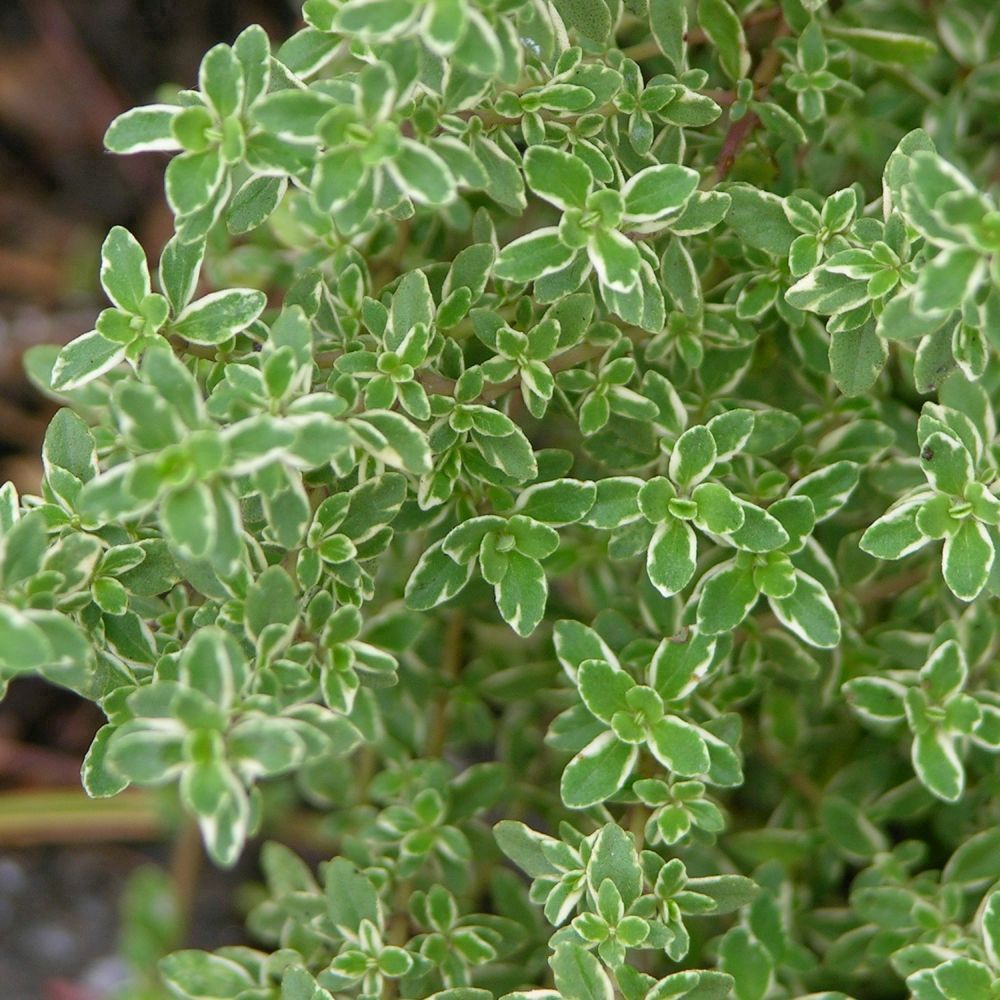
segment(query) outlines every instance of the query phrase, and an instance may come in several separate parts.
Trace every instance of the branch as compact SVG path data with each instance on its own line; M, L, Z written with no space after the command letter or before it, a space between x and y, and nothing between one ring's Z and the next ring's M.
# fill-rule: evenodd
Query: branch
M442 655L442 677L445 683L439 690L433 706L433 714L430 723L425 755L430 758L440 757L447 739L448 717L448 708L452 692L450 685L460 671L464 654L463 645L465 621L462 611L455 611L450 616L445 627Z
M714 170L714 183L717 184L726 178L742 149L760 122L758 116L749 110L741 119L732 123L724 139ZM766 98L770 86L779 71L783 57L782 52L774 45L779 39L788 35L790 31L788 24L782 18L769 47L758 66L753 78L755 99L762 100Z

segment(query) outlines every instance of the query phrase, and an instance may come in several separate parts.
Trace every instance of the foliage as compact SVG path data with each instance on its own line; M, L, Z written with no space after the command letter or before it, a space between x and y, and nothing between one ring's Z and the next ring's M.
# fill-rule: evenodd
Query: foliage
M107 716L82 769L91 796L162 786L198 824L210 857L228 867L262 830L265 882L247 919L256 946L174 952L160 963L163 984L178 999L687 1000L874 997L968 1000L997 996L1000 979L1000 697L995 693L1000 552L996 422L1000 339L1000 213L993 195L1000 37L992 3L889 0L305 0L305 27L278 47L256 26L204 56L197 87L116 118L105 139L111 152L169 151L165 192L176 226L154 273L134 235L116 227L102 248L101 282L110 302L88 334L28 356L31 377L62 405L46 437L41 496L0 489L0 678L35 672L98 703ZM316 875L280 841L305 809L336 850ZM173 922L133 938L136 967L176 939Z

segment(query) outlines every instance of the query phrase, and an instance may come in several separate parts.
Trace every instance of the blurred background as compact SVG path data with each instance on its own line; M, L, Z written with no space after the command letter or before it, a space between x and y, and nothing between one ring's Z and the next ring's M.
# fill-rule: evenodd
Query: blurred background
M297 26L298 0L0 0L0 481L13 480L22 493L36 492L41 478L39 447L53 408L33 390L22 373L22 352L37 343L63 343L90 329L103 303L97 280L100 245L111 225L130 227L154 261L172 229L161 193L165 155L116 157L103 151L102 138L108 123L123 110L155 100L162 84L193 85L201 56L215 41L231 41L246 24L259 23L275 38L285 37ZM241 918L235 900L242 873L221 876L200 865L198 841L189 831L172 831L160 801L137 795L92 804L79 789L79 764L101 719L95 707L33 679L14 682L0 707L0 992L5 1000L143 1000L159 996L149 976L161 947L192 945L209 948L241 940Z

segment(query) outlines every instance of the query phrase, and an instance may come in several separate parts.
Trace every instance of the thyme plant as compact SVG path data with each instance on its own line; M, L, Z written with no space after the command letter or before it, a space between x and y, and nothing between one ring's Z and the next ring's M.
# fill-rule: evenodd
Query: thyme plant
M304 28L279 46L256 25L205 55L196 86L116 118L105 138L110 152L168 151L165 191L177 225L154 270L133 234L116 226L102 248L101 281L109 302L90 333L27 358L31 377L62 405L46 437L41 496L0 491L0 669L4 678L33 672L95 701L107 715L82 769L91 796L164 785L197 823L211 859L229 867L260 831L266 888L247 918L252 946L172 953L160 965L170 995L191 1000L493 1000L752 1000L914 997L920 1000L982 1000L1000 995L1000 698L996 663L1000 552L996 420L1000 334L1000 212L994 199L1000 54L996 6L986 1L830 0L306 0ZM290 810L317 810L337 852L316 873L281 842Z

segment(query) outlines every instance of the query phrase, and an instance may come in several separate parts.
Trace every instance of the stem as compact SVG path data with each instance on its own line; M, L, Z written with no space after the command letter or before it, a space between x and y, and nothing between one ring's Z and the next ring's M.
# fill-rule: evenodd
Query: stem
M646 806L641 803L635 803L629 806L626 816L626 825L628 830L634 836L638 849L641 850L644 845L644 833L649 814Z
M457 610L449 618L446 626L442 654L442 683L434 703L426 747L426 757L441 757L447 737L448 709L451 692L451 683L456 677L460 669L463 657L464 614Z
M203 863L204 855L200 832L196 820L189 817L184 820L176 836L170 858L170 875L178 914L181 922L182 937L190 926L197 897L197 888Z
M760 122L758 116L749 110L742 118L730 125L715 165L714 180L716 184L724 180L732 168L738 155ZM779 70L784 56L774 43L791 33L787 23L781 18L769 47L763 56L753 77L754 91L756 100L765 100L770 86Z
M856 596L861 604L867 605L879 600L894 596L927 579L927 566L919 566L902 573L876 581L861 590Z
M112 799L92 799L80 791L29 791L9 792L0 797L0 846L110 842L150 842L158 840L163 833L166 823L153 795L133 790Z

